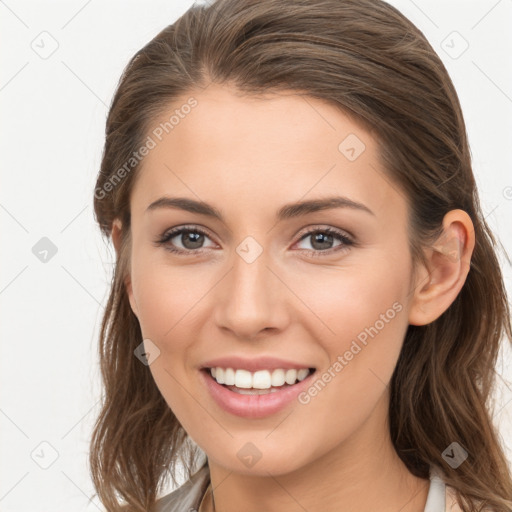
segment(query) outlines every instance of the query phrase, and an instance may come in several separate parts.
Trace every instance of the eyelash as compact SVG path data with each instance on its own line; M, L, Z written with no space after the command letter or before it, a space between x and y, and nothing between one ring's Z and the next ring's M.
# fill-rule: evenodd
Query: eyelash
M156 246L165 246L165 249L172 253L185 256L200 256L208 248L182 250L172 246L168 242L178 235L185 233L194 233L204 235L210 238L206 232L200 228L193 226L182 226L184 227L175 228L163 234L160 238L155 241ZM342 252L347 251L350 247L355 245L355 242L344 233L332 228L327 227L313 229L303 234L298 241L299 242L316 233L326 233L334 236L343 243L341 245L325 250L310 250L304 249L308 254L314 257L327 256L337 252Z

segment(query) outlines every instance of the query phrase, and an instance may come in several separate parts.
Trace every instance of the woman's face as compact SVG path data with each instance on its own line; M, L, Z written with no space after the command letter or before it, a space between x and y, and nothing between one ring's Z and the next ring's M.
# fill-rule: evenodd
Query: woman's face
M327 454L357 446L361 454L387 431L388 384L395 367L407 327L413 287L407 232L407 208L404 196L383 172L373 137L331 105L317 99L281 94L266 99L240 96L233 89L212 84L203 91L185 96L158 119L151 128L140 176L131 194L131 273L128 285L131 307L139 319L151 363L149 368L162 394L183 427L214 463L233 471L254 474L283 474L302 467ZM220 218L167 203L162 198L186 198L191 206L197 200L220 214ZM237 378L238 391L215 382L206 367L233 368L217 377ZM284 378L301 379L310 367L316 371L294 385L279 385ZM321 209L313 206L330 198L343 201ZM161 243L171 229L185 227L191 231L174 234ZM192 108L181 108L192 95L198 103Z

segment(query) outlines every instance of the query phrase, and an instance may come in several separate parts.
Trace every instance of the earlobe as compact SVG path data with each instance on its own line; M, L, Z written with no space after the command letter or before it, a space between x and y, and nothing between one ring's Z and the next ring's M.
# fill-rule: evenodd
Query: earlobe
M112 227L111 236L113 243L117 255L117 259L119 262L119 256L121 248L122 236L122 224L120 219L114 219ZM130 273L128 273L124 281L125 288L128 296L131 308L134 314L138 317L138 312L134 298Z
M114 219L112 226L111 236L113 243L115 249L118 256L120 251L121 246L122 230L122 224L120 220L121 219Z
M128 275L125 281L125 287L129 300L131 308L136 317L138 318L138 309L135 301L132 286L131 279L130 275L129 277Z
M446 214L443 220L443 232L433 245L426 252L428 268L423 267L423 271L414 286L413 296L409 313L409 323L413 325L425 325L434 321L446 311L456 298L464 284L470 269L471 258L475 243L474 226L468 214L462 210L452 210Z

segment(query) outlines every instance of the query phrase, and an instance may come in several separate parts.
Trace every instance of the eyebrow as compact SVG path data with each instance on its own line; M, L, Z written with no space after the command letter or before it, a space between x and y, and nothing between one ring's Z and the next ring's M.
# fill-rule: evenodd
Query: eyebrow
M281 221L328 209L341 208L347 208L362 211L374 215L376 214L363 204L342 196L335 196L326 198L303 201L287 204L280 208L276 215L277 220ZM208 203L183 197L172 197L164 196L151 203L147 208L146 212L162 208L181 209L189 212L203 215L217 219L224 222L224 218L221 212L216 208Z

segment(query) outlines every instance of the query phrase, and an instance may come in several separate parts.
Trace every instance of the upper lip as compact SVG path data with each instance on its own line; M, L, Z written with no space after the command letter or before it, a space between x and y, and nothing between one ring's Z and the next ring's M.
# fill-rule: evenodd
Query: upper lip
M313 368L311 364L286 360L270 356L254 357L249 359L241 356L231 356L227 357L221 357L204 362L201 366L202 369L215 367L239 369L244 369L253 372L261 370L290 369Z

